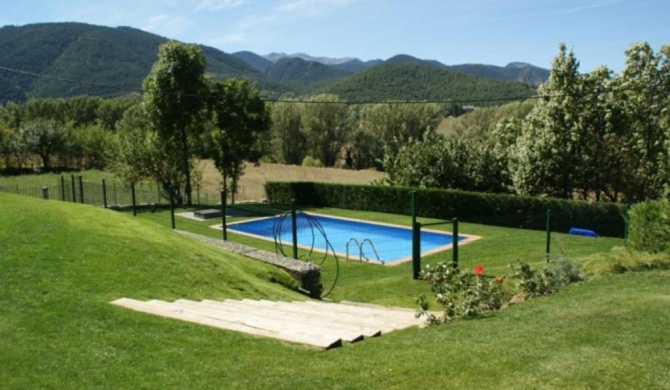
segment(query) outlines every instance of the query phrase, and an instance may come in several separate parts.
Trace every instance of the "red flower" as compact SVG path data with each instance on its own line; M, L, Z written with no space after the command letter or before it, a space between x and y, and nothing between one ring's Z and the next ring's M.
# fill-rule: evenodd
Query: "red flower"
M477 276L481 276L482 275L484 270L482 266L480 265L476 265L474 268L474 272Z

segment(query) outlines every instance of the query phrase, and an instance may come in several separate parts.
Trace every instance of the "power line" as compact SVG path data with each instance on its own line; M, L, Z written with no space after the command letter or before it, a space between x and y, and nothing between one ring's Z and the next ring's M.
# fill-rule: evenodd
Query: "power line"
M330 104L361 105L387 104L391 105L408 104L462 104L485 103L498 103L557 98L570 97L580 97L604 94L601 92L592 92L594 93L578 94L536 95L530 96L498 98L463 99L427 100L385 100L381 101L371 100L349 101L323 101L307 99L298 99L261 97L261 100L270 103ZM143 90L128 88L104 84L89 82L56 76L31 72L7 67L0 65L0 69L9 72L33 77L59 81L74 84L90 86L124 92L143 94ZM215 98L214 95L181 94L180 96L200 98L207 100ZM631 91L638 91L648 89L648 87L638 88L619 89L620 92Z
M34 77L60 81L65 82L72 84L76 84L90 86L115 90L119 91L130 92L137 92L142 93L142 91L128 88L124 88L117 86L102 84L77 80L56 76L42 74L21 70L0 66L0 70L6 71L23 75Z

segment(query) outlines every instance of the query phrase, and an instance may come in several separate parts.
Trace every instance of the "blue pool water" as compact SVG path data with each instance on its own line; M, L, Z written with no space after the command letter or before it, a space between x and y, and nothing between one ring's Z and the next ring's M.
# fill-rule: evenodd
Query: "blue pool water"
M325 235L338 256L345 257L348 249L350 259L359 259L362 251L363 257L372 260L379 260L385 263L401 262L411 259L412 245L411 229L407 227L380 224L357 220L345 219L310 214L307 218L304 214L297 214L297 237L299 246L308 248L313 245L315 250L325 252L327 245L324 236L319 230L319 226L323 228ZM267 240L274 240L274 233L272 229L276 229L283 245L291 247L292 243L291 215L284 217L273 217L240 222L228 225L227 229ZM446 249L454 241L450 233L421 230L421 248L422 254ZM466 237L459 236L459 242ZM280 218L284 219L277 223Z

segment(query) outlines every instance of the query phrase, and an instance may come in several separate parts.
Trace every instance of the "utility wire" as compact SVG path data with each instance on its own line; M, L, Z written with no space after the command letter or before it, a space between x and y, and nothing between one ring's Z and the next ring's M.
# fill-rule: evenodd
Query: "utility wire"
M377 101L371 100L349 101L325 101L302 99L276 98L261 97L261 100L270 103L332 104L359 105L364 105L387 104L391 105L406 104L462 104L508 102L569 97L582 97L590 95L599 95L603 92L592 92L594 93L573 94L535 95L531 96L500 98L464 99L424 100L393 100ZM83 81L45 74L36 73L7 67L0 65L0 70L4 71L33 77L59 81L74 84L90 86L118 91L144 94L143 90L122 87ZM215 95L180 94L182 96L200 98L207 100L216 98ZM643 87L639 89L634 88L620 89L621 92L628 91L636 91L648 89Z
M56 76L42 74L21 70L0 66L0 70L38 78L41 78L66 82L72 84L76 84L90 86L127 92L137 92L142 93L143 91L134 89L126 88L115 86L96 83L77 80Z

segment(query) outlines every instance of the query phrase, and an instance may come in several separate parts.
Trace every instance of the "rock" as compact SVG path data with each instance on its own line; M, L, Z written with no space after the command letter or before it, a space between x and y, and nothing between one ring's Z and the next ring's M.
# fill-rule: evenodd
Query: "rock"
M510 299L509 304L510 305L521 303L527 300L527 294L521 293L515 295Z

